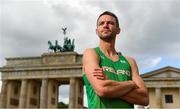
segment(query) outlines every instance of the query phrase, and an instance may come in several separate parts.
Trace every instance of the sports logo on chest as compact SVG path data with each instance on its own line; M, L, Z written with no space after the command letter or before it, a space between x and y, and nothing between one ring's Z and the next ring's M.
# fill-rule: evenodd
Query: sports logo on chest
M103 71L107 71L118 75L121 74L125 75L130 77L131 76L130 71L122 69L115 70L113 67L106 66L102 66L103 70Z

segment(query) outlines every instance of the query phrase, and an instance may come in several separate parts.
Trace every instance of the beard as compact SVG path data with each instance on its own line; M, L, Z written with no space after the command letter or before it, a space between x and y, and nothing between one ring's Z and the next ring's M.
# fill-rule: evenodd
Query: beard
M116 35L112 33L108 33L110 34L100 34L98 35L100 39L106 42L111 42L113 39L114 41L114 39Z
M111 42L114 38L112 36L102 37L104 36L99 36L100 39L106 42Z

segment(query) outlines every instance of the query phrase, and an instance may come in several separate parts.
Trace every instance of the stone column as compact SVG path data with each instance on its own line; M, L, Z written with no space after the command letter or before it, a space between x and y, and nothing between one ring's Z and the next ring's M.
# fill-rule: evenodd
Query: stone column
M84 102L83 104L83 98L84 94L83 87L82 79L78 78L76 78L76 93L75 91L76 97L76 101L75 99L76 103L76 108L81 108L82 109L83 107Z
M21 81L21 85L20 94L19 107L20 108L25 108L26 107L27 93L27 80L25 79Z
M75 107L76 103L75 105L76 99L76 91L75 93L76 89L76 79L74 78L70 78L70 84L69 97L69 108L75 108L76 106Z
M47 92L48 88L47 90L48 86L48 80L46 79L42 79L41 87L40 96L40 108L47 108Z
M1 91L0 98L0 108L6 108L7 96L7 80L3 80L2 83Z
M161 108L162 106L162 99L161 92L161 88L155 88L155 92L156 100L156 106L157 108Z

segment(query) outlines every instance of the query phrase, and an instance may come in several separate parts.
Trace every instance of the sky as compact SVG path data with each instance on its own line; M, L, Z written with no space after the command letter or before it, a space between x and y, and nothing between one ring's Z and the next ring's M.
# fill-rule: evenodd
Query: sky
M0 0L0 68L6 64L5 58L10 57L16 57L39 56L48 51L48 40L53 42L57 39L62 46L64 36L61 28L67 27L67 32L66 36L72 39L75 38L75 52L82 54L86 48L92 48L98 46L99 39L95 32L97 18L103 11L110 11L116 14L119 20L121 31L116 40L116 49L124 55L130 56L135 58L138 65L140 74L152 71L166 66L170 66L180 68L180 0L111 0L107 1L101 0Z

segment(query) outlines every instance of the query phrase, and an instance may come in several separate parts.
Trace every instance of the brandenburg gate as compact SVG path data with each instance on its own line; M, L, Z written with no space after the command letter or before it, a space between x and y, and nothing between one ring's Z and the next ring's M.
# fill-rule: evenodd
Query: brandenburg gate
M49 53L45 53L38 57L28 57L10 58L6 58L6 65L0 68L0 72L2 73L2 87L0 97L0 108L57 108L58 98L58 87L61 85L69 84L70 85L69 96L69 108L79 108L83 107L83 94L82 71L82 55L80 55L75 52L58 52L54 53L50 52Z

